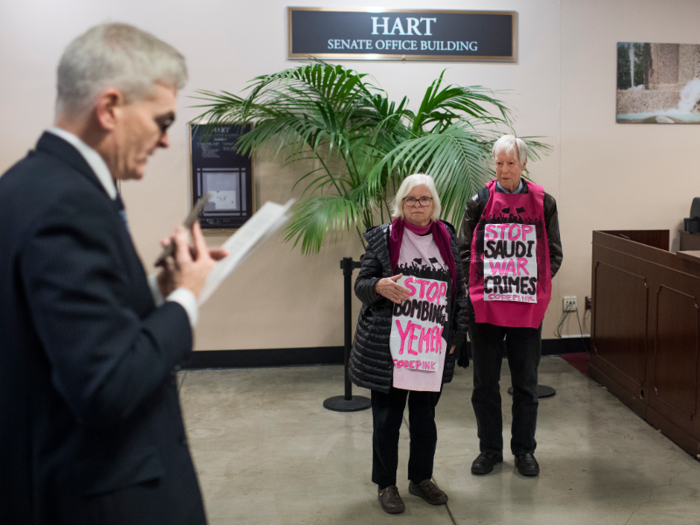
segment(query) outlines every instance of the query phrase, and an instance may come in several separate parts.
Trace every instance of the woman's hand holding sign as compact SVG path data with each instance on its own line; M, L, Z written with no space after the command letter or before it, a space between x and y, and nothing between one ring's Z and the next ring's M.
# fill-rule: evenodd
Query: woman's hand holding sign
M375 283L375 292L395 303L400 304L409 298L409 290L395 282L403 276L403 273L389 277L380 279Z

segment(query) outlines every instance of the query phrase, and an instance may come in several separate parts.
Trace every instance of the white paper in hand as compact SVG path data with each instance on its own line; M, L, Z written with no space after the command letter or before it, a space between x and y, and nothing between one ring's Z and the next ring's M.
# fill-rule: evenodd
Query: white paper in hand
M219 287L232 271L236 268L271 236L288 221L291 216L290 210L295 200L291 199L284 205L267 202L240 228L221 246L228 251L229 255L217 263L208 276L198 302L201 307L209 298Z

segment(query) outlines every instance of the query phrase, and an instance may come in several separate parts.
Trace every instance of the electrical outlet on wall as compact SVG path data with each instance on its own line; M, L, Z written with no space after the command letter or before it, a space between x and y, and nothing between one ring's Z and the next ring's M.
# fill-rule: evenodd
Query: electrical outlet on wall
M569 312L573 312L577 311L577 296L563 296L563 313Z

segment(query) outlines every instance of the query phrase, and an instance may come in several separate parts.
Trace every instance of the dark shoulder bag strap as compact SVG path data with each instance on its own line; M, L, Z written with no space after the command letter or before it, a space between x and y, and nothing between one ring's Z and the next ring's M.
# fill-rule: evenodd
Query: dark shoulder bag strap
M488 188L485 186L480 188L477 194L480 202L479 207L479 218L480 218L490 197L490 193Z

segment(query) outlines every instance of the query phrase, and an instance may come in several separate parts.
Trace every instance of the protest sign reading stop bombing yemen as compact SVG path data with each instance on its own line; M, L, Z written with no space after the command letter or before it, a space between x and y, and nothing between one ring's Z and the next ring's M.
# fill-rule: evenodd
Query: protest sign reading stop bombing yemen
M537 303L537 241L535 227L531 225L515 223L496 224L492 223L485 226L484 235L484 301L509 301L533 303Z
M434 372L438 370L442 351L447 347L442 335L446 319L447 297L448 287L445 281L409 276L403 276L396 282L409 290L409 299L403 303L394 305L390 338L390 350L395 367Z

